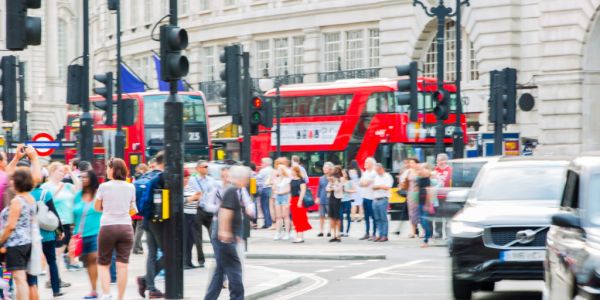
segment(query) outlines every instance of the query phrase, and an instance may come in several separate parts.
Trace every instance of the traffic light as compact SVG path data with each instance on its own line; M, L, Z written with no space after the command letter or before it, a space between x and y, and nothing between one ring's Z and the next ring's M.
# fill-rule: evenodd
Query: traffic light
M227 115L236 116L241 113L240 96L241 68L241 49L240 45L232 45L224 48L223 52L220 55L220 62L226 64L223 70L220 74L220 78L225 82L225 86L220 90L220 96L226 100Z
M121 109L123 110L122 115L123 121L123 126L130 126L134 125L135 119L135 100L133 99L122 99Z
M398 80L397 84L398 92L396 96L398 105L409 105L410 110L409 119L414 122L418 121L418 89L417 84L418 68L418 64L415 60L406 65L402 65L396 66L397 74L399 76L408 76L408 78Z
M17 88L16 84L17 80L16 66L17 62L15 56L4 56L0 61L0 98L2 101L2 117L4 122L15 122L17 119Z
M488 116L489 122L494 123L498 120L498 115L500 114L502 124L516 124L516 93L517 69L506 68L502 70L494 70L490 72L490 98L488 101L489 114ZM497 103L498 100L501 103Z
M258 134L258 126L261 125L270 129L273 125L273 111L272 107L271 102L267 101L260 96L255 94L251 100L250 104L251 106L250 112L251 134L254 135Z
M93 88L93 92L101 96L105 99L105 106L106 116L105 125L113 125L113 72L106 72L108 73L98 74L94 75L94 80L95 80L103 84L105 86L97 87Z
M81 105L83 94L82 87L83 71L83 66L79 65L69 65L67 75L67 98L66 100L67 104L77 105Z
M435 91L432 95L434 101L433 101L436 105L434 109L434 114L438 120L447 120L449 115L450 105L450 95L448 91L443 89L441 90Z
M182 55L182 51L188 46L188 36L186 30L173 25L164 25L160 27L160 45L161 67L161 77L163 81L171 82L179 80L187 75L189 71L189 62L186 56Z
M40 45L41 43L42 26L40 17L31 17L27 16L27 9L36 9L41 7L41 0L6 0L6 25L6 45L6 49L18 51L23 50L29 45Z

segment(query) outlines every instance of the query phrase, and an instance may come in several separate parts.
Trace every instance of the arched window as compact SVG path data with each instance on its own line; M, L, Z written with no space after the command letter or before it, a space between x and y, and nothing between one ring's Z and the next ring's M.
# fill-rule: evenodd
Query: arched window
M450 20L446 23L445 34L445 47L444 56L445 66L445 81L455 81L456 77L456 35L455 22ZM462 77L464 81L479 80L478 65L475 56L475 52L472 44L465 33L463 31L462 44ZM437 77L437 42L435 37L434 37L427 50L422 58L423 64L423 76L430 77Z

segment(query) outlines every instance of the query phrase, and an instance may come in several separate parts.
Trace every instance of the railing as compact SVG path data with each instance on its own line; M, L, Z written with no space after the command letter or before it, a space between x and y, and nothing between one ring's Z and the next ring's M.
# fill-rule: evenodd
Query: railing
M365 69L342 70L327 72L323 72L317 73L317 78L318 82L329 82L344 79L352 79L365 78L363 79L371 78L375 78L379 77L379 75L381 68L367 68Z
M203 92L206 98L206 101L214 101L223 102L223 100L220 95L220 90L225 86L225 82L221 81L206 81L204 82L200 82L199 85L199 90Z

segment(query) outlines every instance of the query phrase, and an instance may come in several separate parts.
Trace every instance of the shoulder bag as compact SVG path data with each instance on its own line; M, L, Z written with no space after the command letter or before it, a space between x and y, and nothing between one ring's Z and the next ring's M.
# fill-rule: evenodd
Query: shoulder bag
M311 190L307 185L305 194L302 200L303 205L306 209L315 205L315 201Z
M37 219L39 226L42 230L49 231L53 231L57 229L59 225L59 220L57 216L49 209L45 202L47 191L43 189L39 201L37 201Z
M90 208L93 201L89 202L83 212L78 228L78 233L72 236L69 243L68 248L69 255L73 258L81 256L83 249L83 240L82 233L85 228L85 220Z

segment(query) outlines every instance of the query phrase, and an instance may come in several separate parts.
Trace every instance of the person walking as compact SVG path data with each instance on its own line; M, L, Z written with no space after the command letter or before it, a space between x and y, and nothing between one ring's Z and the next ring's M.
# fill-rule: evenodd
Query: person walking
M379 235L374 241L377 242L387 242L388 240L389 223L387 213L389 201L389 194L393 184L393 178L385 169L381 163L377 163L375 168L376 172L372 187L374 200L373 203L373 211L375 219L375 224L378 226L377 231Z
M184 206L183 204L185 226L184 229L185 236L184 237L184 268L186 270L195 268L192 262L192 250L195 244L197 245L196 237L198 236L197 230L202 230L201 226L198 222L197 213L199 201L202 195L202 192L194 190L189 183L191 175L189 170L185 169L184 172ZM198 254L202 252L201 248L198 252Z
M208 170L209 165L207 161L198 161L196 169L197 175L190 178L189 184L192 191L200 193L200 198L196 211L196 217L195 224L191 228L193 232L194 242L197 252L198 267L203 268L205 264L205 256L203 250L203 234L202 225L206 228L209 234L213 216L212 213L206 211L204 205L206 196L217 186L217 182L209 175ZM190 257L185 259L190 263L186 266L191 269L195 267L191 262L191 248L189 253Z
M376 239L376 222L374 218L373 211L373 207L374 191L372 187L376 175L375 168L376 160L371 157L367 157L364 162L365 170L362 174L360 181L360 185L362 193L363 201L363 205L365 225L366 231L364 236L359 240L370 240L372 241ZM370 235L371 223L373 227L372 235Z
M261 228L266 229L270 228L272 225L272 213L273 213L270 209L270 200L272 192L272 179L274 170L272 167L272 158L266 157L261 159L261 168L258 173L256 177L256 183L259 190L260 204L264 222Z
M74 271L80 269L80 266L75 262L74 258L69 257L66 253L72 235L74 219L73 218L73 207L75 195L81 188L79 177L72 173L71 168L59 162L53 162L48 167L49 174L48 181L41 186L41 188L50 192L51 194L63 227L64 238L57 242L57 252L56 256L59 258L63 257L66 269ZM73 184L62 181L68 174Z
M292 220L296 233L296 238L293 243L304 243L304 232L310 230L312 228L308 220L308 212L307 208L303 206L303 200L308 188L306 183L302 177L302 172L299 166L292 166L292 178L290 183L291 189L290 209L291 209Z
M244 287L242 277L242 260L238 246L242 236L242 220L244 212L242 208L242 191L248 184L250 176L250 169L243 166L232 166L229 171L229 176L233 185L227 188L222 197L222 202L218 211L218 218L217 227L211 240L215 251L216 265L216 269L210 281L204 300L214 300L218 299L223 287L224 276L227 276L229 283L228 283L230 299L236 300L240 300L244 299Z
M343 186L343 196L341 202L341 211L340 215L341 219L341 237L348 237L352 220L352 204L355 198L355 195L357 191L356 187L354 183L351 179L347 170L343 168L341 181ZM344 217L346 218L347 227L344 227Z
M350 179L355 187L356 191L353 195L353 201L351 202L352 216L352 221L360 222L364 219L363 214L364 214L363 207L363 199L361 195L360 187L359 182L360 184L360 178L362 174L361 170L356 160L354 158L350 163L348 170L348 174Z
M288 240L290 237L290 203L291 180L287 168L284 164L279 164L273 186L274 188L273 193L275 198L276 220L276 232L274 240L280 240L278 239ZM285 233L281 231L285 225Z
M432 236L433 229L431 220L430 216L433 212L433 205L431 201L431 197L433 192L431 189L432 185L431 172L431 167L425 163L421 165L418 171L417 185L418 187L418 212L421 225L424 231L424 239L421 248L427 248L429 240Z
M98 299L97 289L98 273L98 236L100 228L100 224L102 213L94 208L94 200L99 186L99 182L96 174L92 171L83 171L79 177L82 182L82 191L78 192L75 197L73 210L74 218L74 234L80 234L82 238L82 252L80 258L87 270L91 288L90 293L84 296L83 299Z
M110 292L110 267L113 251L116 253L118 300L123 300L124 294L127 284L129 256L133 247L133 228L131 224L131 211L137 211L135 200L135 187L126 181L128 170L125 162L121 159L115 158L111 158L107 166L107 178L111 180L101 184L98 189L94 206L96 211L102 212L100 223L100 230L98 236L98 257L99 273L102 286L103 295L102 299L107 300L112 299Z
M325 219L330 215L329 206L329 195L327 191L327 186L329 183L329 178L334 167L333 163L329 162L325 162L323 166L323 175L319 179L316 202L319 206L319 219L320 231L317 237L323 237L324 235ZM334 228L329 228L329 232L327 233L327 237L331 237L331 233Z
M411 233L409 234L409 238L415 238L417 234L417 227L420 222L419 213L419 189L417 183L419 168L419 160L416 158L408 158L408 171L406 174L406 180L408 180L407 203L410 225L411 223Z
M329 211L330 227L333 232L333 237L328 242L341 242L341 238L340 234L341 228L341 200L343 196L343 184L341 180L342 176L342 170L340 166L335 166L328 179L329 182L326 189L329 195Z
M0 218L3 228L0 234L0 253L4 253L6 258L6 270L12 273L16 291L16 300L23 300L30 299L30 284L36 283L37 278L26 273L29 261L31 256L34 230L38 230L37 225L33 227L36 210L36 201L30 193L34 187L34 181L31 172L28 168L18 167L10 177L10 185L16 195L10 202L9 206L0 213Z

